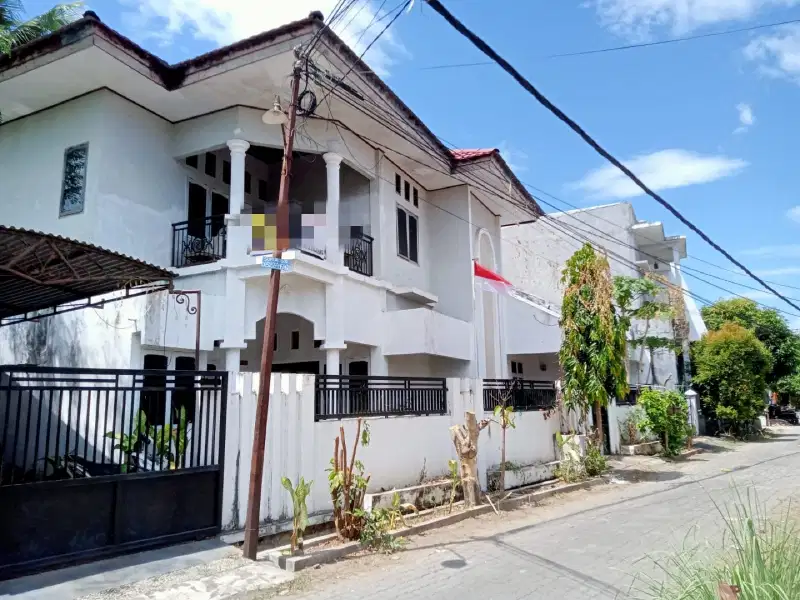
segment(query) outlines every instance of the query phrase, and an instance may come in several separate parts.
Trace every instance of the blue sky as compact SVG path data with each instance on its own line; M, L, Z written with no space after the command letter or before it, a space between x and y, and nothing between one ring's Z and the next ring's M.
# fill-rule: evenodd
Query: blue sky
M800 76L800 24L640 49L578 57L552 58L548 55L731 29L800 18L799 0L449 0L444 4L505 56L552 100L708 234L768 280L800 288L800 199L798 195L798 147L800 120L796 118ZM629 199L641 219L664 221L668 234L687 234L689 255L734 268L648 197L640 195L584 143L495 66L427 70L423 67L486 60L420 0L412 7L372 49L366 59L439 136L459 147L500 147L522 180L580 207ZM110 25L170 62L177 61L319 10L328 15L336 0L89 0L88 5ZM352 45L378 10L382 0L360 1L349 28L339 33ZM689 258L684 264L750 285L756 283ZM709 299L730 295L688 277L692 290ZM754 299L794 314L799 312L768 295L755 292ZM25 2L31 14L53 3L43 0ZM358 52L380 29L374 27L355 46ZM751 291L727 283L715 282L740 294L751 295ZM779 288L789 296L800 298L800 289ZM393 8L400 0L386 0L384 7ZM799 328L800 317L786 317Z

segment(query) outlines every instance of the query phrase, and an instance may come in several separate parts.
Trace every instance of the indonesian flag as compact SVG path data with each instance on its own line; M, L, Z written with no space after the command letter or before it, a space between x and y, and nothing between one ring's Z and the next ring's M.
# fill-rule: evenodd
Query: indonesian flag
M510 296L513 285L501 276L480 265L477 261L473 261L475 280L482 288L500 294Z
M481 265L477 261L473 261L474 271L475 283L485 290L495 293L510 297L527 304L552 317L560 318L560 313L555 310L542 300L517 288L510 282L498 274Z

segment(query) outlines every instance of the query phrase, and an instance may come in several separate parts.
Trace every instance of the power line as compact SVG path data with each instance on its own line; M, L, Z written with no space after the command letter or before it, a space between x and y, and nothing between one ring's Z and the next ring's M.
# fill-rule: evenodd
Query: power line
M785 21L762 24L753 26L706 33L641 43L584 50L579 51L546 55L538 58L545 60L608 53L640 48L658 46L728 35L800 23L800 18ZM447 64L422 67L419 70L433 70L482 66L495 65L495 61L477 61L479 62Z
M575 132L600 155L620 170L643 191L660 204L705 241L762 286L769 291L800 312L800 306L773 288L713 240L702 230L658 194L641 181L634 173L604 148L574 121L540 92L508 62L504 59L483 40L470 30L447 10L439 0L424 0L461 34L468 39L479 49L497 63L516 81L540 103Z
M404 157L423 165L429 166L419 161L394 149L388 147L375 141L360 135L343 123L339 122L334 118L329 99L327 102L329 112L332 118L324 120L328 120L334 124L339 132L344 141L344 137L339 129L339 125L341 125L357 136L371 145L378 145L389 151L396 153ZM477 189L485 192L502 200L511 200L502 192L493 188L490 190L483 186L483 183L469 176L470 172L462 172L462 175L466 176ZM372 113L364 107L359 106L353 101L344 95L338 93L338 91L330 87L330 91L339 98L349 104L355 109L370 117L374 120L378 121L376 115ZM439 157L432 153L430 149L423 148L417 143L415 141L408 138L404 131L399 131L390 127L388 128L393 131L398 135L428 155L437 158ZM618 244L632 248L639 252L639 253L652 258L655 260L662 260L659 258L644 252L627 244L621 240L603 232L600 230L596 230L601 234ZM721 278L711 274L689 267L683 266L682 269L692 270L710 277L722 280L742 287L746 287L757 291L760 288L756 288ZM720 286L714 284L706 280L687 271L687 274L693 277L727 293L738 296L738 294ZM382 110L378 105L373 103L376 109L383 113L382 116L389 117L389 115ZM521 208L528 210L530 207L521 205L517 202L511 201L511 203ZM537 199L550 207L557 208L551 204L544 201L540 198ZM447 171L437 170L441 173L447 175L452 175L452 173ZM572 215L568 215L572 218L574 218L583 224L590 225L578 219ZM603 220L610 223L616 227L620 227L619 225L601 218ZM548 261L557 266L561 265L555 261ZM792 316L798 316L791 313L783 313ZM547 260L549 259L540 255L536 255ZM387 125L385 121L381 121L385 127ZM535 187L525 183L526 187ZM703 302L710 303L708 300L702 299ZM501 237L501 241L509 242L509 240L503 240ZM326 95L326 100L330 95L330 93ZM555 196L547 194L554 198L558 200ZM688 293L685 289L681 291ZM634 268L639 268L635 264ZM530 252L529 248L525 250ZM325 86L321 82L320 85ZM559 201L570 204L560 200ZM562 226L566 226L563 223Z

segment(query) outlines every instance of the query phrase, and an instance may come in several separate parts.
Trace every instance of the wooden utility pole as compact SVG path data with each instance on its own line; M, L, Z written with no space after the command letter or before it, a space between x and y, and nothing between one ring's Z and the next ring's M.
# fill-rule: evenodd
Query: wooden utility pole
M270 272L261 359L259 389L257 401L245 529L243 556L251 560L256 560L259 537L260 506L269 405L269 391L274 350L273 342L277 312L281 270L274 268ZM277 243L273 256L279 259L288 247L289 225L289 190L301 70L297 63L293 72L291 102L288 112L288 124L284 132L284 152L276 213Z

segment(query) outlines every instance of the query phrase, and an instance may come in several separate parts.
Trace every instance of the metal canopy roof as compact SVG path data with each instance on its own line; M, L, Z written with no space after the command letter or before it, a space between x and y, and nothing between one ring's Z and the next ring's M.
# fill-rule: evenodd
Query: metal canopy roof
M110 301L96 298L112 292L126 291L119 299L171 288L174 274L157 266L93 245L50 234L0 225L0 320L23 321L40 316L47 316L89 306L97 306Z

